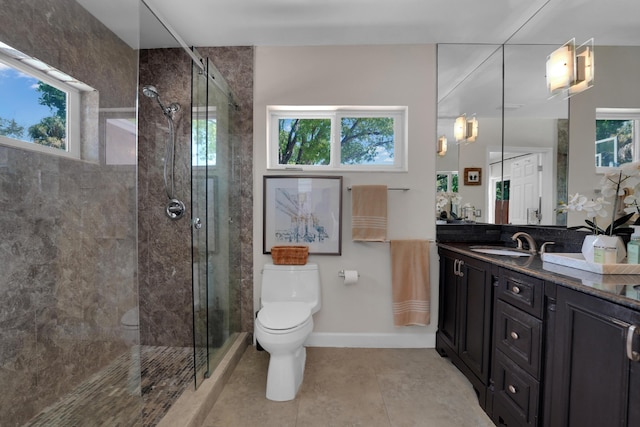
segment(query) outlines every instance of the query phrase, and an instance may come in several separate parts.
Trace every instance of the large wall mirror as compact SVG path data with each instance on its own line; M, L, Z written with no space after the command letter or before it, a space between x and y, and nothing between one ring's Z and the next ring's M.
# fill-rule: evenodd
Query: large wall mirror
M629 117L635 130L640 128L640 85L635 81L640 73L640 47L625 45L600 45L595 31L589 36L595 39L595 82L592 88L568 98L562 95L550 97L546 84L546 62L548 55L563 44L550 42L548 37L540 37L540 43L530 43L531 38L550 27L542 18L533 19L505 44L495 45L471 44L438 44L438 119L437 136L448 140L446 153L441 152L436 161L439 191L456 191L458 207L452 207L459 218L464 206L471 206L476 210L478 222L498 224L571 226L583 224L584 216L559 214L555 211L559 202L567 200L568 195L578 192L596 198L603 170L596 167L596 119L613 115ZM477 128L477 136L457 141L454 132L459 117ZM627 158L640 161L640 138L637 131L626 149ZM465 174L477 169L481 170L480 183L465 184ZM579 45L583 33L575 32L568 25L566 39L575 36ZM446 176L457 176L456 187L447 186ZM640 44L640 33L635 41L630 37L623 42Z

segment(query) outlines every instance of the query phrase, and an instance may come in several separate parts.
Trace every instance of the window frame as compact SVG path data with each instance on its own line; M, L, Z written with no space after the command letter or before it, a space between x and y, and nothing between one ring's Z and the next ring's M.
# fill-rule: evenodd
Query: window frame
M640 161L640 109L634 108L596 108L596 122L599 120L618 120L633 121L633 155L632 162ZM620 170L621 165L612 167L606 166L595 166L595 155L594 158L594 165L597 174L603 174L612 173ZM596 149L595 144L599 142L594 137L594 154Z
M66 115L66 134L65 149L56 148L43 145L33 142L28 142L0 135L0 145L42 153L71 158L76 159L81 159L81 134L80 130L81 112L81 90L70 85L42 71L4 53L0 51L0 62L43 82L61 91L65 92L67 96ZM65 76L67 75L49 66L48 70Z
M291 106L269 105L267 109L267 170L325 171L400 172L408 172L408 106ZM341 119L350 117L385 118L390 117L394 119L394 151L393 164L359 164L355 165L343 164L341 160L340 142L341 132ZM330 145L330 160L328 165L311 165L279 164L279 119L285 118L319 119L327 119L331 120Z

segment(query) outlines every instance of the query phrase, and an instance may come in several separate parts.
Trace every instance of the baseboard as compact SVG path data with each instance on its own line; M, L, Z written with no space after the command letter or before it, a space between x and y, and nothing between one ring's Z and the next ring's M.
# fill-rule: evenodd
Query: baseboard
M427 333L404 333L400 334L388 333L312 333L305 343L306 346L313 347L342 347L365 348L435 348L435 332Z

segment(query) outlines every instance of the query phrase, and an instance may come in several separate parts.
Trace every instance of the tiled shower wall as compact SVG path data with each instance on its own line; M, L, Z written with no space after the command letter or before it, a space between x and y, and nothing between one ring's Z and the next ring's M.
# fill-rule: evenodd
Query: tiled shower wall
M123 338L120 323L121 315L137 304L136 213L136 165L107 165L105 161L104 125L93 122L86 126L92 136L85 143L94 148L89 161L73 160L0 146L0 202L2 206L0 225L0 407L0 424L9 426L20 425L73 389L81 382L128 350L132 344ZM97 89L102 119L105 109L127 110L130 117L135 117L138 53L125 44L72 0L32 0L26 1L0 0L0 40L69 74Z
M168 130L167 122L154 100L140 97L139 176L139 267L141 343L146 345L189 346L193 345L191 226L190 110L191 106L191 59L181 49L153 49L142 51L140 57L140 86L150 84L156 86L165 104L176 102L182 106L175 118L176 128L175 195L187 205L187 216L177 221L170 220L164 213L166 201L162 173L162 161ZM240 268L233 268L229 280L238 288L232 299L232 312L240 313L240 325L233 325L236 331L253 331L252 221L252 155L253 47L232 47L227 48L197 48L204 57L209 56L225 78L236 96L238 118L231 129L234 161L233 174L231 178L229 201L233 219L229 224L231 236L240 236L240 245L231 244L230 264Z

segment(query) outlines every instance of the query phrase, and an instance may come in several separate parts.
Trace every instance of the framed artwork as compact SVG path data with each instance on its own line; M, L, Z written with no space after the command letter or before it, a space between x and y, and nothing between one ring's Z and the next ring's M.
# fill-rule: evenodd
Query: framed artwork
M481 178L482 168L464 168L464 185L481 185Z
M269 254L273 246L293 245L291 246L305 245L309 246L309 254L341 255L342 176L263 176L263 254Z

